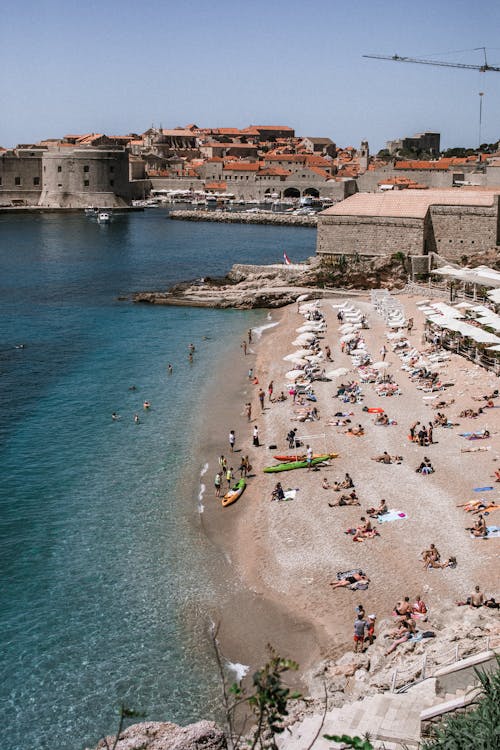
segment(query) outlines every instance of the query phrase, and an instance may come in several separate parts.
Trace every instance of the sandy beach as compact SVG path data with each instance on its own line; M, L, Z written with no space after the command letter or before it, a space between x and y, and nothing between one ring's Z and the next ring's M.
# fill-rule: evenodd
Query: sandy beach
M355 607L360 603L380 619L389 617L396 602L405 596L422 595L431 613L442 613L470 594L476 584L489 594L497 596L499 539L472 539L466 529L476 519L457 506L480 497L498 501L500 485L491 477L499 465L500 409L487 409L477 418L458 418L463 409L482 406L474 399L498 387L498 378L454 354L438 365L441 380L455 384L437 393L422 392L410 378L386 336L387 326L367 297L354 297L351 302L366 315L370 329L361 332L374 361L381 359L380 348L386 344L389 367L402 395L379 397L371 383L362 384L363 403L344 404L335 396L340 382L360 379L348 355L341 351L336 305L350 297L321 301L320 309L328 325L319 345L330 345L334 363L326 363L326 370L345 366L351 372L337 380L313 383L320 420L296 422L291 396L285 402L269 401L266 387L274 380L274 397L289 390L285 372L292 367L282 358L296 348L291 344L304 320L295 304L272 314L272 321L279 324L253 340L247 355L236 351L230 363L233 392L215 404L219 425L227 418L227 430L236 429L238 451L231 463L236 470L242 455L249 455L253 470L243 497L225 510L213 496L213 482L219 454L230 455L226 436L214 436L206 450L210 449L204 524L207 534L223 549L232 573L241 583L241 593L228 596L221 634L227 656L251 664L269 640L285 654L297 659L304 669L322 657L334 657L351 647ZM336 452L340 456L318 471L298 470L279 474L263 474L263 467L274 464L274 453L289 453L286 436L291 427L297 427L297 436L317 453ZM344 531L358 525L367 508L378 505L384 497L388 507L403 511L407 517L390 523L373 523L381 535L358 543ZM431 404L440 400L455 402L442 409L455 428L434 427L433 444L423 448L408 439L409 426L417 420L427 424L437 416ZM361 506L329 507L339 494L321 486L325 476L330 484L343 478L347 471L353 478ZM419 297L400 296L406 317L415 319L409 338L413 346L423 352L424 315L416 306ZM371 578L367 591L330 588L337 572L360 567ZM420 553L434 542L444 559L455 555L457 567L425 570ZM346 427L331 426L337 412L353 411L350 424L364 427L362 438L346 434ZM279 479L285 488L297 489L295 500L271 503L271 492ZM396 424L383 426L374 424L375 416L362 408L381 407ZM402 463L386 465L370 460L384 451L404 457ZM470 441L458 434L486 429L492 434L488 440ZM425 455L430 458L436 472L427 476L414 471ZM258 424L261 447L252 446L252 429ZM244 417L244 404L252 401L252 422ZM264 410L259 406L258 391L261 386L266 393ZM259 382L255 385L245 376L251 366ZM488 524L500 524L500 512L489 515ZM493 490L478 494L473 488L492 486ZM471 448L489 448L475 452L462 452Z

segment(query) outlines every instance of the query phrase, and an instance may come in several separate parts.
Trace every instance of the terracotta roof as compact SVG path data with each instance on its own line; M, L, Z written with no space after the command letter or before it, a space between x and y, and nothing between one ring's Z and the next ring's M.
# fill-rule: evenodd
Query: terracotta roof
M284 176L288 176L292 175L290 171L280 167L264 167L259 170L259 176L274 176L279 177Z
M331 174L322 169L318 167L313 166L309 166L308 169L312 172L326 179L330 179L331 178Z
M399 161L394 164L395 169L418 170L438 170L443 171L449 169L449 164L447 160L434 161L418 160L410 160L406 161Z
M227 189L227 186L226 182L211 182L205 184L205 189L209 189L222 191Z
M223 162L223 161L222 157L217 157L213 156L215 157L210 157L206 159L206 162L209 163L219 162Z
M265 154L263 158L266 161L283 161L301 163L306 163L306 156L301 154Z
M171 137L175 136L193 138L194 136L193 132L190 130L178 128L173 129L162 129L161 131L162 135Z
M281 126L261 125L252 125L251 128L260 131L264 131L268 130L273 131L277 130L286 131L294 131L294 129L288 126Z
M259 169L259 164L256 162L240 162L236 161L238 162L233 162L224 164L223 169L227 171L227 170L234 171L253 171L257 172Z
M325 210L321 215L330 216L360 216L406 218L413 218L424 219L431 205L470 206L492 206L497 192L493 191L477 192L464 189L449 188L451 189L416 191L407 190L397 191L389 191L385 193L358 193Z
M319 155L314 155L306 155L306 164L309 166L322 167L331 167L332 162Z

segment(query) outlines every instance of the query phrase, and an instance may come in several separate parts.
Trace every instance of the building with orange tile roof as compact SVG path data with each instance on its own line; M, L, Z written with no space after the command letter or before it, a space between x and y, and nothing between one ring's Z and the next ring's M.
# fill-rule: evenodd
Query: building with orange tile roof
M323 256L348 255L372 256L388 256L401 252L406 256L425 256L435 252L445 259L456 261L463 256L493 249L500 243L499 202L500 190L475 191L463 188L439 190L393 190L381 193L357 193L320 214L318 222L317 253Z

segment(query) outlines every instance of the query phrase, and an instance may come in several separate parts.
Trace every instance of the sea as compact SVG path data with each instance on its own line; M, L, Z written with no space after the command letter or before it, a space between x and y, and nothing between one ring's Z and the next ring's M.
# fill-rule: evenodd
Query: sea
M224 584L227 562L205 535L202 521L206 485L212 488L206 457L193 451L205 397L216 376L223 387L220 363L237 347L249 326L258 332L269 323L266 312L135 305L129 299L133 291L164 289L181 280L225 274L233 263L281 262L284 253L297 262L315 253L315 231L302 228L172 221L164 208L115 215L108 226L81 214L0 214L0 674L0 747L6 750L77 750L95 746L101 737L116 730L120 705L141 713L144 719L185 723L219 715L220 686L207 617ZM187 358L190 343L196 348L192 364Z

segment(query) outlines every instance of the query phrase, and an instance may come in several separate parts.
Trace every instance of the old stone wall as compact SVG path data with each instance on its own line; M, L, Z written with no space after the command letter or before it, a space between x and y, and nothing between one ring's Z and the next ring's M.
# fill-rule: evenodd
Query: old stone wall
M39 205L51 207L55 206L71 208L77 208L89 206L112 207L119 207L127 204L130 199L128 154L121 148L112 149L92 148L87 149L78 148L46 151L42 157L43 173L43 187Z
M407 178L426 186L430 188L448 188L453 186L454 172L450 171L424 170L404 170L388 167L372 171L368 171L358 177L356 180L359 192L377 192L379 189L378 183L388 179L397 177L402 178ZM470 175L466 174L464 179L473 181L476 184L485 184L484 175ZM461 176L461 180L463 171L461 168L456 170Z
M252 174L248 180L235 180L227 181L224 177L220 178L226 182L226 192L235 195L236 199L251 200L264 199L267 195L276 193L280 197L284 197L286 192L290 189L298 191L301 197L310 188L316 189L322 197L328 197L336 201L341 200L356 192L356 184L354 180L338 181L325 181L321 179L288 179L283 181L274 178L258 179ZM155 178L151 179L152 189L204 191L204 180L192 178Z
M434 247L429 249L450 260L459 260L463 255L470 256L475 253L489 250L499 244L499 236L498 197L493 208L478 207L438 206L431 206L430 210Z
M358 254L362 256L383 256L401 252L405 254L422 254L424 247L424 221L419 219L402 219L370 217L320 216L318 220L317 243L317 255L347 255Z
M0 204L10 204L15 201L20 205L37 205L42 189L42 151L12 151L0 156Z

